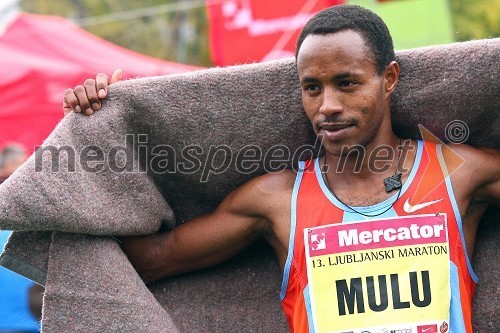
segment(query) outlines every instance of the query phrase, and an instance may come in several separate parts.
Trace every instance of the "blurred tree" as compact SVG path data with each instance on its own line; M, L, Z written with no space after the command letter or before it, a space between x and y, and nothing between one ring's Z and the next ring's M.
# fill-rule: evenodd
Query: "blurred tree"
M211 66L208 41L208 22L204 5L205 0L105 0L101 1L89 0L20 0L21 7L27 12L58 15L74 20L85 29L109 41L138 52L167 60L202 66ZM500 37L500 0L449 0L455 32L457 41L494 37ZM183 6L194 7L190 9L183 9Z
M450 6L452 14L452 18L457 41L464 41L472 39L476 39L496 37L500 37L500 0L450 0Z
M21 9L27 12L63 16L73 21L88 31L114 43L135 51L155 57L173 61L202 66L211 66L208 42L208 27L204 0L185 1L181 0L144 0L140 1L128 0L108 0L104 1L84 0L20 0ZM82 50L86 46L82 45Z

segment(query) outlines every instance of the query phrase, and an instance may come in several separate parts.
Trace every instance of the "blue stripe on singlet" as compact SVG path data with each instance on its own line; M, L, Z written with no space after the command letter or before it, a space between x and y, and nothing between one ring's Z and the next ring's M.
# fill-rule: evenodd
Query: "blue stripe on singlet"
M456 333L466 333L461 303L458 276L458 268L454 263L450 261L450 293L451 297L450 304L450 317L449 319L450 323L449 328L449 332ZM455 298L453 295L459 296Z
M449 332L465 333L466 331L461 303L459 279L458 274L459 274L457 266L450 260L450 293L451 297L450 304L450 323ZM480 280L475 273L470 262L468 254L466 251L466 245L464 236L461 216L458 207L451 182L449 174L445 179L446 186L459 232L464 252L462 255L465 257L469 273L473 281L476 283ZM446 166L442 152L442 145L438 145L437 148L438 157L442 166L447 167Z
M308 319L309 333L315 333L315 329L313 321L312 311L310 299L309 288L309 283L304 290L304 292L303 290L305 302L307 314Z
M465 251L466 247L465 238L463 232L462 220L455 197L451 183L450 176L445 177L445 182L452 207L457 224L459 230L463 248ZM463 255L465 256L468 269L472 279L476 284L479 280L478 276L475 273L470 262L469 258L468 253L464 252ZM442 157L442 147L440 144L437 148L438 155Z
M287 258L284 269L280 295L281 301L285 298L288 285L290 270L293 258L294 247L294 243L296 228L297 217L296 216L296 208L298 193L304 170L305 166L305 161L299 161L299 167L292 194L291 205L291 220L290 229L289 244Z

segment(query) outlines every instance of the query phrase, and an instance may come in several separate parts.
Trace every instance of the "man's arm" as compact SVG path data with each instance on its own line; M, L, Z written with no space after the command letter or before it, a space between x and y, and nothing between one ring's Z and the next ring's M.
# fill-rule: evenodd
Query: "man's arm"
M452 173L453 188L456 188L461 197L465 199L468 205L463 207L462 216L467 213L466 208L472 204L496 205L500 205L500 151L489 148L475 148L464 145L452 145L451 149L463 159L463 164L458 167L456 171ZM448 165L448 157L444 155Z
M497 150L485 148L479 149L464 145L450 145L453 151L443 150L445 160L447 165L455 165L460 164L456 170L450 170L453 189L462 220L463 231L469 258L472 259L475 246L476 234L480 220L489 205L500 205L500 154ZM461 160L457 162L456 155L460 156Z
M73 89L67 89L64 94L63 103L63 111L65 115L72 111L78 112L82 112L86 115L91 115L101 107L101 100L105 98L107 94L107 89L109 85L121 80L122 73L121 69L116 69L112 75L111 79L104 73L98 73L95 80L93 79L86 79L83 85L78 85Z
M482 182L475 192L475 197L497 206L500 206L500 153L498 150L487 148L480 148L480 163L483 164L482 173L483 173Z
M285 171L277 174L269 174L255 178L240 187L227 196L215 211L186 222L169 232L143 236L125 237L121 239L123 249L131 262L145 282L151 282L163 278L211 266L222 262L241 252L245 248L258 239L264 237L275 250L281 263L286 256L286 250L283 245L287 232L280 221L289 221L290 200L294 175L292 171Z

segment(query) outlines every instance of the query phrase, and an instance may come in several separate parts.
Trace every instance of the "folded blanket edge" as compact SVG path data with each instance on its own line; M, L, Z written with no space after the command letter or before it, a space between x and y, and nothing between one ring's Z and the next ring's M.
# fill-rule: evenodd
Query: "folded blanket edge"
M0 255L0 266L1 266L14 272L25 277L42 286L44 286L46 282L46 273L42 270L26 261L12 254L4 253Z

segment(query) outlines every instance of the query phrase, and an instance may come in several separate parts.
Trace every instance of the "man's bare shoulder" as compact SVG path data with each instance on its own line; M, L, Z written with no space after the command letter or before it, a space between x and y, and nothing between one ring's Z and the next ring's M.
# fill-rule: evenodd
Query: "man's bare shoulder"
M269 210L277 209L283 205L289 205L297 172L288 169L278 172L268 173L254 178L243 184L234 191L224 201L232 207L242 210L247 214L251 214L256 213L268 215Z
M500 190L500 151L490 148L481 147L477 148L461 144L453 144L448 146L450 150L447 149L443 150L443 155L448 166L459 166L454 169L450 170L453 186L460 192L472 199L488 201L494 203L498 202L498 197Z
M253 186L263 195L275 195L279 193L291 193L296 179L296 172L290 169L286 169L279 172L267 173L258 177L254 178L254 182Z
M484 147L473 147L469 145L463 144L447 144L451 149L464 158L468 157L477 158L499 157L500 152L496 149Z

